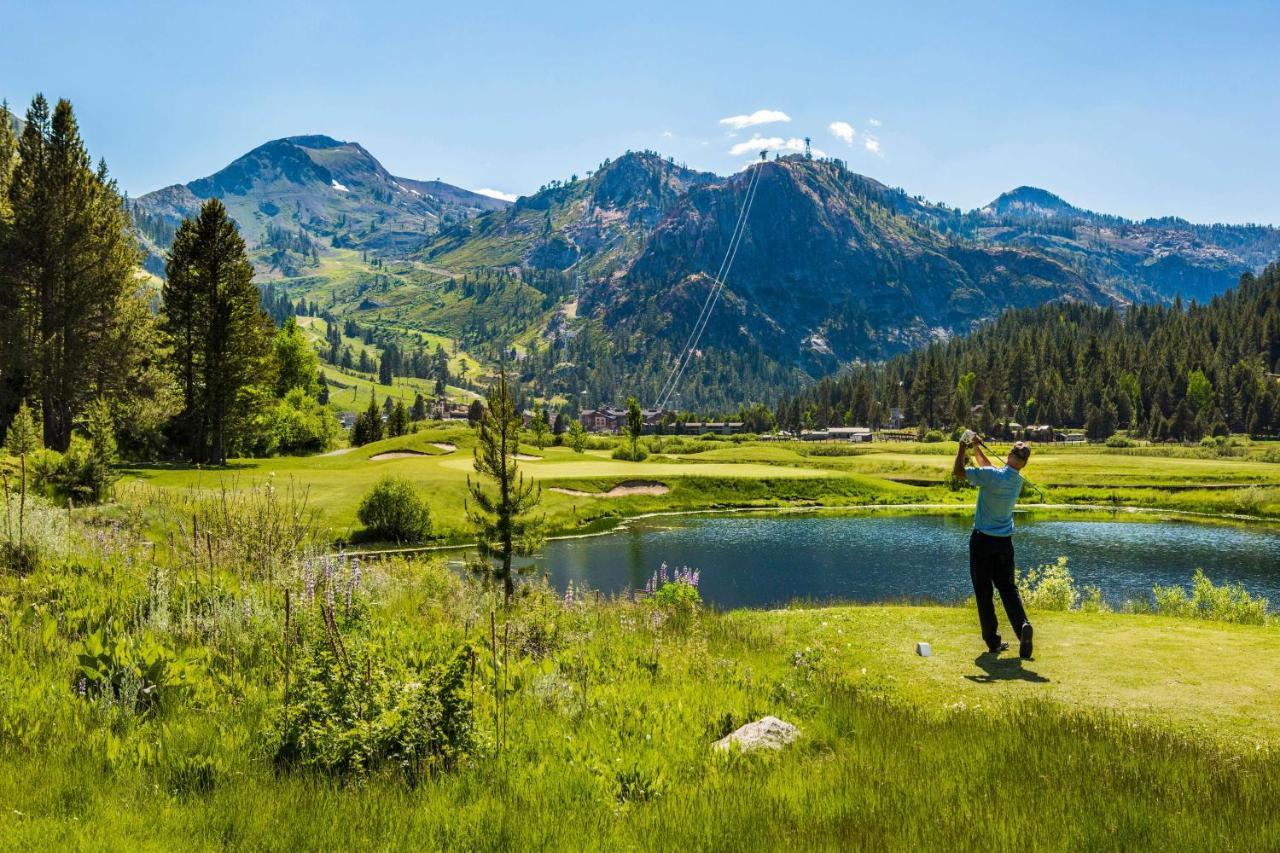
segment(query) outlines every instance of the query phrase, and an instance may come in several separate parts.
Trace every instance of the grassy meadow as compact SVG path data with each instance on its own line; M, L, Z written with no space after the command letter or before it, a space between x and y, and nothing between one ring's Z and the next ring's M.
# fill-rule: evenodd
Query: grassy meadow
M1165 849L1274 849L1280 842L1280 668L1274 627L1126 614L1066 612L1037 614L1039 652L1032 661L983 654L971 611L965 608L872 606L719 613L659 597L607 600L530 585L508 610L488 591L434 563L286 564L264 572L220 557L205 568L162 555L122 530L75 529L97 548L58 555L29 577L0 577L0 836L14 849L751 849ZM459 733L446 763L420 765L404 756L401 697L435 683L450 661L456 662L446 717ZM767 713L798 726L801 738L781 753L717 753L711 742ZM286 739L290 713L306 716L305 739ZM913 655L917 639L933 643L932 658Z

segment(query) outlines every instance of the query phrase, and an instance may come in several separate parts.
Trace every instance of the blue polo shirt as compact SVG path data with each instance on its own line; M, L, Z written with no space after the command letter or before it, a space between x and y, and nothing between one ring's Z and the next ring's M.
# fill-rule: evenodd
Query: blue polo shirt
M1013 510L1022 488L1023 479L1019 472L1011 467L982 467L970 466L965 469L966 480L979 488L974 521L974 529L991 536L1010 537L1014 531Z

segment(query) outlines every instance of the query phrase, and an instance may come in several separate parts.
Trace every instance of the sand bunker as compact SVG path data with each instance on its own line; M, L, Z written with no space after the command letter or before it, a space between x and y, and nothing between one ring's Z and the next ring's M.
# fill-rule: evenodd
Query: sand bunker
M670 488L663 483L652 481L625 481L614 486L606 492L590 492L572 489L556 487L550 487L548 490L568 495L578 497L601 498L622 497L632 495L662 495L669 492Z
M543 457L526 454L518 453L513 455L515 459L523 461L541 461Z
M402 450L382 452L369 457L370 461L379 461L397 459L420 457L431 455L421 451L405 449L407 450Z
M456 450L456 446L454 444L446 442L433 442L431 445L445 453L450 453Z

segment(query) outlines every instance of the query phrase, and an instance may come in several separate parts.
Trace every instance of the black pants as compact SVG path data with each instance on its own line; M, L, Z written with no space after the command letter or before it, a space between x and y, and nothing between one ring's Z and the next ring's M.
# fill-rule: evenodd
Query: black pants
M1020 594L1015 584L1014 551L1011 537L992 536L973 530L969 545L971 575L983 638L990 649L996 650L1002 642L993 600L993 589L999 591L1006 615L1012 627L1015 637L1019 637L1022 626L1027 620Z

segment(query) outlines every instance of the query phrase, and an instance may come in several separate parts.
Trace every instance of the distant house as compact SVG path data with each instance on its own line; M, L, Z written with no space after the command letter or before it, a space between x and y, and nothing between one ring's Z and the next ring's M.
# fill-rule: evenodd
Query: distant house
M338 420L341 426L345 430L350 431L354 426L358 416L356 413L350 412L340 412L338 415Z
M1063 435L1062 440L1069 444L1087 443L1088 440L1086 435L1082 433L1072 433Z
M902 428L905 421L902 409L894 406L890 411L887 427L891 430L898 430Z
M1060 431L1056 430L1050 425L1045 424L1043 425L1028 425L1022 429L1022 436L1025 440L1038 442L1049 443L1065 441L1065 434Z
M580 411L579 420L585 429L591 432L604 433L618 433L626 424L626 411L621 409L607 406L602 406L597 408Z
M467 405L451 403L443 403L439 410L439 416L441 420L467 420L469 416L469 408Z
M868 427L848 426L850 427L831 427L827 430L830 440L835 440L859 443L872 441L872 430Z

